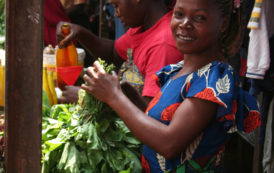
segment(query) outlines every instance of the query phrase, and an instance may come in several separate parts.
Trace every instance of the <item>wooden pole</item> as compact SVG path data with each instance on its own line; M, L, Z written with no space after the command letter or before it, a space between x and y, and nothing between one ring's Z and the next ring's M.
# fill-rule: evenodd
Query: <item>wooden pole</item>
M43 0L6 0L6 69L6 81L5 114L5 148L6 170L7 173L36 173L41 172L41 126L42 104L42 62L43 40Z

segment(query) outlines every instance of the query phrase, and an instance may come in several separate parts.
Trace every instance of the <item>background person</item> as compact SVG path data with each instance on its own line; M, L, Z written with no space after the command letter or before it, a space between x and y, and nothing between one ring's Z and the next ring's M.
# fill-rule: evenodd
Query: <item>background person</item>
M63 39L60 31L60 27L64 22L59 23L57 33L58 40L60 40L60 46L66 46L66 44L72 40L76 39L95 57L99 57L106 60L109 63L114 63L115 66L119 68L127 59L137 67L133 66L132 67L131 71L136 74L133 81L125 75L125 79L133 85L139 87L142 92L142 96L149 100L159 91L159 87L154 83L152 75L162 67L168 64L175 63L181 60L182 54L177 50L170 28L170 22L172 13L163 0L113 0L110 2L114 5L115 11L115 17L118 17L124 25L130 27L125 34L115 41L107 39L103 39L98 37L86 29L78 25L70 24L71 28L71 34ZM74 86L68 86L63 92L63 97L59 99L62 102L72 102L68 98L75 98L79 95L77 92L70 92L67 90L73 90ZM144 81L143 86L141 82L136 84L135 81Z
M57 25L60 21L69 22L70 22L70 20L66 13L66 12L61 3L60 0L45 0L44 3L44 47L48 46L50 43L54 48L57 44L56 37L56 29Z

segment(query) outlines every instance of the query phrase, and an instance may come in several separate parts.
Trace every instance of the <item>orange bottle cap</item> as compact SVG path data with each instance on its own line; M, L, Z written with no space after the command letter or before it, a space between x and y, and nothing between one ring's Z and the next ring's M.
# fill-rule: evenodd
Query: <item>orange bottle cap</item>
M70 26L69 25L65 23L65 24L62 25L62 32L64 35L68 35L70 32Z

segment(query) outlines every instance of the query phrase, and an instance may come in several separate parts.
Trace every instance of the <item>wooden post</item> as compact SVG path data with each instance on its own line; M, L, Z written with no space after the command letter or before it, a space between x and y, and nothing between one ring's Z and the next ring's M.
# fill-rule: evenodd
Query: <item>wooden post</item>
M5 124L5 148L6 170L7 173L36 173L41 172L41 126L42 104L42 62L43 40L43 0L6 0L6 79Z

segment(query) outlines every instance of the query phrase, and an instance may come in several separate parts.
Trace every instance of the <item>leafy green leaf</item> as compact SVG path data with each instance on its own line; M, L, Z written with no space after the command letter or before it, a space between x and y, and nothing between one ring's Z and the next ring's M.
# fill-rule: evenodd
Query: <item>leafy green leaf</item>
M130 172L131 168L130 167L126 170L121 171L118 173L130 173L131 171Z
M137 145L141 144L139 140L131 133L127 133L124 137L124 139L123 137L124 141L126 141L128 143Z
M105 139L109 141L121 141L123 138L124 137L124 133L118 129L116 130L112 129L108 129L108 130L105 135Z
M100 123L96 128L100 130L101 133L104 133L108 128L110 124L108 120L106 119L102 119L100 122Z
M64 170L65 170L69 173L80 173L80 169L79 165L80 167L79 156L79 152L73 143L71 143L69 147L67 162L64 168Z
M68 159L69 151L70 143L65 143L65 144L64 148L62 152L61 158L57 166L57 169L62 170L65 166Z
M90 165L96 166L104 159L103 154L103 152L99 150L88 150L87 155Z

